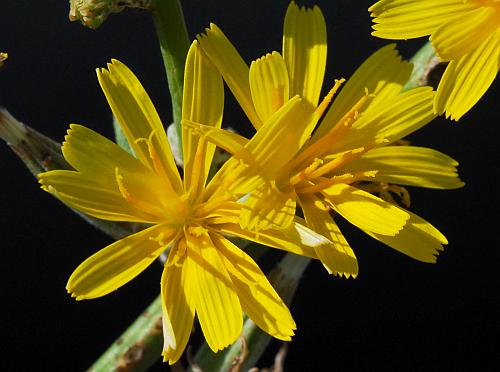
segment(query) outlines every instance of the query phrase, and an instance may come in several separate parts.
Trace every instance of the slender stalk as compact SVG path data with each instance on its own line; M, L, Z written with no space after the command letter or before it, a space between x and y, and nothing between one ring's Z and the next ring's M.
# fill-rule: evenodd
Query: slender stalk
M413 70L408 81L404 87L404 90L408 90L416 87L425 85L429 85L428 79L429 75L435 67L439 64L439 60L431 43L427 42L410 60L413 64Z
M180 149L182 148L181 127L181 116L185 59L190 45L180 0L152 0L152 7L153 16L167 77L169 89L171 97L172 107L173 121Z
M161 298L159 295L149 306L129 327L88 370L90 372L110 372L108 371L132 372L145 371L157 361L161 353L163 340L161 316Z

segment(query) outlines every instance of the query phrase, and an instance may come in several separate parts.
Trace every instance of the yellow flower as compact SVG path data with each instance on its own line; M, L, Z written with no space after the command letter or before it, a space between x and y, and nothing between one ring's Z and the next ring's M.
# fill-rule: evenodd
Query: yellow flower
M443 189L460 187L463 183L457 178L456 162L442 153L426 148L396 145L400 139L425 125L436 116L432 113L433 90L425 87L402 92L413 66L400 58L392 45L377 51L360 66L325 113L331 98L343 81L338 81L322 103L318 104L326 62L326 27L320 9L299 9L292 1L285 18L283 44L283 58L278 52L273 52L247 66L233 46L218 27L214 25L198 38L201 46L222 75L257 131L251 142L255 142L267 128L267 120L292 102L303 97L313 113L301 129L286 122L280 132L282 146L277 149L265 142L261 142L260 159L255 167L261 169L261 181L244 200L240 221L244 228L265 231L269 228L286 228L292 221L298 201L308 226L334 242L333 250L330 246L315 247L316 253L330 273L356 277L358 270L357 261L353 252L331 215L333 211L374 238L405 254L423 262L435 262L437 253L447 241L445 237L429 223L408 211L369 193L374 192L390 200L390 192L404 192L403 188L389 185L394 183L406 185ZM245 139L233 133L192 123L190 127L245 162ZM273 163L281 161L282 167L269 169L271 158ZM296 144L288 139L291 135L301 138ZM291 159L283 162L283 156Z
M77 300L96 298L110 293L134 278L156 259L167 247L171 247L161 280L161 291L163 307L164 359L172 363L179 359L188 341L196 313L209 346L215 352L234 342L242 332L242 310L262 329L278 339L287 340L294 334L295 324L287 308L254 261L222 235L230 234L317 259L313 246L320 244L331 244L324 238L296 222L287 230L257 233L243 230L238 223L241 206L233 201L238 193L238 180L217 176L205 186L215 146L192 135L191 131L183 129L184 179L180 178L163 126L151 101L138 79L125 65L115 60L108 67L97 71L99 81L113 112L120 124L135 155L131 155L117 145L88 128L72 124L62 148L65 159L76 171L57 170L39 174L42 188L54 194L73 208L98 218L116 221L128 221L152 224L148 228L118 241L99 251L83 262L72 274L66 288ZM223 84L220 76L203 54L196 40L191 46L186 62L182 116L183 120L203 123L214 128L220 128L223 108ZM282 116L288 121L303 117L300 103L287 105ZM252 156L254 143L248 143L247 149ZM269 138L275 144L279 139ZM278 120L275 126L282 127Z
M2 67L4 63L4 61L8 58L8 54L6 53L0 52L0 67Z
M408 39L430 35L430 40L441 60L449 63L440 82L434 102L434 111L439 114L446 112L446 116L454 120L458 120L471 109L487 90L494 80L500 67L498 60L500 55L500 0L381 0L368 9L374 19L373 36L391 39Z

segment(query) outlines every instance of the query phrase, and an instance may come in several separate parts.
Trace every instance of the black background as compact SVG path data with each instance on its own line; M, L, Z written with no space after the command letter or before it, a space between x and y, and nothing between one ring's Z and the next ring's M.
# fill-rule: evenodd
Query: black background
M467 185L463 189L448 191L412 189L412 210L436 225L451 241L436 265L420 263L389 249L349 226L344 230L359 259L361 275L355 280L344 280L328 276L319 263L313 263L306 272L291 309L298 326L297 334L290 346L285 366L286 371L325 370L353 371L370 370L426 370L432 367L444 370L466 370L485 367L493 361L498 369L498 336L499 280L498 225L499 86L495 84L478 105L457 124L440 118L410 137L413 144L436 148L461 161L460 174ZM85 369L118 335L158 293L161 267L156 263L131 283L104 298L76 303L65 291L66 280L76 266L92 253L110 243L111 239L94 229L37 187L37 183L6 145L0 143L0 219L1 354L0 367L33 370L76 371ZM69 122L84 124L111 137L111 114L93 71L115 57L124 62L139 76L166 124L170 116L169 97L152 21L147 12L129 11L111 17L100 29L93 31L67 20L68 1L1 0L0 9L0 49L11 55L0 74L0 105L8 108L16 118L57 140L62 140ZM281 50L282 20L289 1L248 1L184 0L183 4L191 39L211 22L217 23L238 47L244 58L249 61L273 50ZM387 41L370 37L369 1L335 0L317 0L327 19L329 42L326 90L336 77L349 77L359 63ZM226 99L225 124L250 132L248 123L229 93ZM398 43L402 53L409 58L423 40ZM273 355L270 351L259 366L271 365Z

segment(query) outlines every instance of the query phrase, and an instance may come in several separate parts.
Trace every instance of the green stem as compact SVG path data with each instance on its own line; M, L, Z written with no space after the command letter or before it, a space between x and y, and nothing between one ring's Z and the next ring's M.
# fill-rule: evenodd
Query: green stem
M153 0L152 5L153 16L167 77L172 103L172 112L174 125L179 142L180 148L182 148L181 128L182 100L183 90L184 68L187 53L190 45L181 5L179 0Z
M440 62L431 43L427 42L410 60L413 64L413 70L407 83L402 90L407 90L424 85L428 85L427 78L432 69Z
M145 371L157 361L161 353L163 340L161 316L161 296L158 296L141 315L129 327L88 370L90 372L96 372L123 371L132 372Z

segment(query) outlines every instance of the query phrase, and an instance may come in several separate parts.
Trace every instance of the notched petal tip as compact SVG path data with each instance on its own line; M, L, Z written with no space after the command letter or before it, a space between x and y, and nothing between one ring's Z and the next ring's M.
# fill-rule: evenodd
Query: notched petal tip
M356 279L358 275L358 273L353 274L353 273L342 272L334 271L329 270L328 267L323 264L323 265L328 272L329 274L345 279Z
M55 188L49 184L45 178L46 173L50 173L49 172L45 172L37 175L38 179L38 182L42 190L51 194L56 197L57 197L57 192Z
M96 73L98 80L101 85L101 87L104 82L103 79L109 78L109 71L104 67L98 67L100 68L96 68Z
M221 30L215 23L211 22L210 23L208 28L205 28L205 34L199 34L202 35L204 37L210 33L217 34L222 34L222 32Z
M72 291L67 289L67 293L70 294L71 298L75 299L75 301L81 301L87 299L87 297L83 295L78 295L77 293L73 292Z

